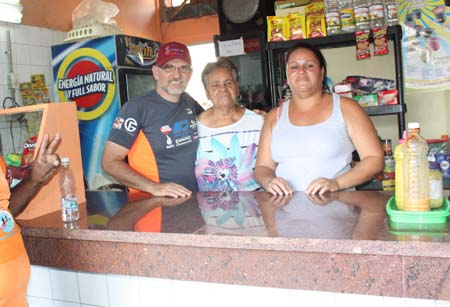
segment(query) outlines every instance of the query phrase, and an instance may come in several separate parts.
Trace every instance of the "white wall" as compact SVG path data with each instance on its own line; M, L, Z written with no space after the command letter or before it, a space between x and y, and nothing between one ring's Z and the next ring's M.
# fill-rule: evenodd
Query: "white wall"
M6 77L8 72L7 57L5 53L7 47L6 40L6 31L9 30L11 35L13 68L17 82L29 82L32 74L45 74L46 85L50 89L53 87L53 78L51 70L51 46L62 43L66 36L65 32L58 31L42 28L0 22L0 98L3 102L4 97L11 94L7 90L7 81ZM16 94L18 98L20 93L17 90ZM52 89L49 93L52 94Z
M421 125L421 133L425 138L432 139L440 138L442 134L450 134L450 124L448 119L450 118L450 90L444 91L437 91L424 93L405 90L405 103L407 104L406 123L411 122L419 122ZM391 79L395 80L395 73L394 50L391 40L389 43L390 54L381 56L373 56L369 59L355 61L355 47L348 47L322 50L328 63L328 74L334 83L340 82L348 75L364 75L370 77L378 77ZM398 139L397 124L397 115L389 115L387 116L372 116L371 118L380 136L384 139L388 138L392 139L393 144L397 144Z
M65 32L8 23L0 22L0 108L3 108L3 102L6 96L13 96L8 88L9 62L8 50L11 48L12 56L12 67L16 82L15 98L18 104L22 105L18 88L19 83L24 82L30 82L31 74L44 74L47 86L51 97L53 94L53 79L51 63L51 46L62 42L66 35ZM14 142L12 142L9 122L0 123L0 133L2 149L2 153L21 152L23 144L29 138L26 128L26 124L14 122L13 127ZM8 108L14 105L10 99L4 105ZM7 33L9 30L11 45L7 45Z
M211 283L183 281L144 277L76 272L33 265L28 290L28 301L30 307L126 307L147 307L151 306L166 307L186 307L190 306L201 307L224 307L239 306L272 307L276 306L337 307L450 307L450 301L442 301L375 296L311 291L269 288Z

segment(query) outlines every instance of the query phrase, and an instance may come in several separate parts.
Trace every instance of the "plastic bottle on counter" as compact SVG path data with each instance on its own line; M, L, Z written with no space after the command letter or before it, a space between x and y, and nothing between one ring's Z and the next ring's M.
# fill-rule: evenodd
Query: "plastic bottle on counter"
M429 162L429 192L430 204L430 208L440 208L443 204L444 199L443 196L443 177L440 168L439 164L435 162Z
M404 144L403 150L404 158L403 179L404 177L404 189L403 198L405 211L430 211L429 186L429 170L427 156L428 146L425 140L420 135L420 127L419 123L408 123L408 136Z
M396 146L394 151L395 167L395 199L396 205L398 210L404 210L403 203L404 180L403 175L403 160L404 162L403 144L407 137L407 133L406 129L403 133L402 138L398 141L398 145Z
M61 197L62 222L73 222L79 220L79 212L78 203L76 195L76 184L75 177L71 168L70 167L70 160L66 157L61 157L61 167L59 175L59 184Z
M332 35L341 33L341 25L339 9L338 0L326 0L325 3L326 6L325 11L325 17L326 23L327 35Z

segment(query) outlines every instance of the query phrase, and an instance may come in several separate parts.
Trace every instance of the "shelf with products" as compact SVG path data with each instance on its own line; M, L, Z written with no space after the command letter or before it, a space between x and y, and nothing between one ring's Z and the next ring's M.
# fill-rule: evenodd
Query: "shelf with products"
M387 40L392 41L395 67L395 79L398 92L398 104L394 105L378 106L365 108L366 112L371 116L397 115L398 136L401 137L402 133L406 128L405 117L406 109L406 105L404 101L404 91L403 68L401 50L402 28L398 25L387 27ZM300 40L291 40L293 41L273 42L269 42L267 46L269 65L269 72L272 104L275 108L280 97L279 89L285 84L286 80L284 68L285 64L284 53L297 44ZM356 42L355 37L355 33L344 33L342 34L332 35L325 37L313 38L302 40L301 41L309 43L323 49L330 49L355 46ZM369 41L373 42L372 30Z

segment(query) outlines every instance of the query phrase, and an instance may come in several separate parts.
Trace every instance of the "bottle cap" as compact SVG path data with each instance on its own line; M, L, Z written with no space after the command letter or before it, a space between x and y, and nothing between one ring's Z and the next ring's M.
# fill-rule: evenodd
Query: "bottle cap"
M64 164L66 164L70 162L70 159L67 157L62 157L61 159L61 163Z
M416 122L411 122L413 123L408 123L408 129L420 129L420 124Z
M439 163L431 161L429 161L429 169L436 169L440 170L440 166Z

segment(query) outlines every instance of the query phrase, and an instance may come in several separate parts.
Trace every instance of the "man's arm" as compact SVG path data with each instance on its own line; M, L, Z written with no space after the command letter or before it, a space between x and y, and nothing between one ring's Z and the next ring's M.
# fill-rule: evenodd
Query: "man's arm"
M61 136L58 132L51 141L47 133L44 136L41 145L32 166L31 175L23 180L16 186L11 191L9 206L9 209L14 216L16 216L24 210L30 201L44 184L53 176L60 164L60 160L58 156L55 152L61 140Z
M192 192L179 184L173 183L156 183L140 174L128 165L124 160L128 153L128 149L120 145L107 140L102 157L102 168L113 177L122 184L129 187L150 193L156 196L183 197L190 196Z

